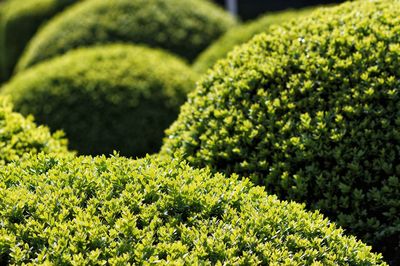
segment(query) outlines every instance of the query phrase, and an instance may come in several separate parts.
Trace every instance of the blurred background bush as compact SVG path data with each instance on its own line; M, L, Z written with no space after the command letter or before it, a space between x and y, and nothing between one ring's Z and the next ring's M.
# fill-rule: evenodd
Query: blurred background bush
M156 152L161 145L164 130L176 119L180 105L185 102L187 93L193 88L197 79L197 74L179 58L163 51L140 46L116 45L99 46L74 50L66 54L47 61L18 74L8 83L3 88L0 94L11 95L16 110L26 115L33 114L37 121L47 125L54 130L61 129L65 131L70 142L70 147L82 154L110 154L113 150L117 150L126 156L142 156L148 153Z
M13 69L26 45L42 24L43 23L70 5L78 1L76 0L28 0L0 0L0 82L8 79L12 74Z

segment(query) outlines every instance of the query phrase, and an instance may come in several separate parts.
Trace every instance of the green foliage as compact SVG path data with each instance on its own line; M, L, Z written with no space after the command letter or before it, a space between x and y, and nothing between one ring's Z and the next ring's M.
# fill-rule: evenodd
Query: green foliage
M100 157L60 158L44 155L0 168L0 263L16 265L143 265L155 264L164 265L350 265L385 265L381 256L370 252L371 248L351 237L343 236L343 231L319 214L304 211L303 206L296 203L281 202L274 196L268 196L261 187L253 187L247 180L239 182L235 176L229 179L220 174L213 175L207 170L196 170L183 163L176 161L163 162L149 157L136 161L118 157Z
M63 53L77 47L116 42L141 43L149 46L162 48L187 59L191 60L215 39L236 23L234 18L215 5L208 1L190 0L87 0L66 11L50 22L36 35L25 52L18 65L18 70L24 69L36 63Z
M0 7L0 81L4 81L11 76L13 69L25 47L28 42L32 37L42 23L67 6L77 1L78 0L10 0L3 3Z
M41 152L58 154L67 153L66 141L63 137L62 132L58 132L52 135L51 135L47 127L40 126L36 126L31 117L25 118L20 114L12 111L12 108L9 102L3 98L0 98L0 168L13 161L19 160L25 154L31 153L36 154Z
M228 53L234 49L234 47L242 44L248 41L256 35L263 32L267 32L272 25L278 25L293 20L310 13L314 9L304 9L296 11L292 10L278 12L264 15L256 20L234 28L228 31L199 55L196 59L193 65L194 69L201 73L203 73L215 64L218 60L226 57Z
M71 148L83 154L109 154L115 149L125 155L138 156L157 151L161 145L164 130L176 119L180 106L186 99L187 92L193 88L198 75L179 59L162 51L128 45L111 45L102 47L78 49L67 54L31 68L15 77L3 87L2 94L11 94L16 109L24 114L33 114L36 120L47 125L52 129L63 129L67 134Z
M182 108L178 119L167 132L163 152L172 155L179 151L193 166L210 166L217 170L251 177L255 183L265 185L269 191L284 199L290 199L307 203L308 207L321 210L339 224L385 253L388 259L400 253L400 163L399 159L400 143L400 1L353 1L333 8L324 8L300 20L274 29L268 34L262 34L231 54L227 60L220 61L207 76L202 79L188 101Z

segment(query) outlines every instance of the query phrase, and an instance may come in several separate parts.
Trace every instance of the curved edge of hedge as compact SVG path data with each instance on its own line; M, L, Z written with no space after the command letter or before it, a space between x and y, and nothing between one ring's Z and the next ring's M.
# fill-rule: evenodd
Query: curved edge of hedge
M291 21L311 13L316 7L308 8L296 10L288 10L266 14L255 20L246 23L228 31L213 43L196 58L193 64L193 68L200 73L204 73L208 69L212 67L217 61L227 56L229 52L233 50L237 46L245 43L258 34L263 32L267 33L270 27Z

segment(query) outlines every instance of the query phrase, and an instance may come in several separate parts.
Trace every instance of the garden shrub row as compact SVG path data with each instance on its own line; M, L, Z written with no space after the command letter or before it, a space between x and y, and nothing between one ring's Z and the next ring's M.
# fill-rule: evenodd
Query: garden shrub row
M295 10L290 10L267 14L253 21L251 21L241 26L235 27L228 31L212 44L197 57L193 65L194 69L201 73L203 73L214 65L218 60L226 57L228 53L234 49L234 47L245 43L258 34L264 32L268 32L269 28L274 25L278 25L295 19L299 19L303 16L309 14L315 8L307 8L309 9Z
M109 154L116 150L127 156L140 156L157 151L161 145L164 131L176 118L189 90L193 89L198 75L178 58L162 51L133 45L110 45L102 47L82 48L35 66L16 76L0 90L2 95L11 95L16 110L24 114L33 114L37 122L48 125L52 130L61 129L65 131L69 140L71 149L76 150L81 154Z
M162 153L170 155L179 154L195 167L209 166L214 170L247 176L281 198L306 203L310 209L319 209L333 220L380 251L395 265L400 264L400 164L399 160L400 142L400 44L400 1L392 0L352 1L332 8L322 8L311 15L272 30L267 34L261 34L229 55L228 59L220 61L207 76L202 79L181 110L180 116L167 132Z
M64 154L70 153L67 150L67 142L63 137L62 132L57 132L54 134L50 134L50 131L45 126L37 126L33 121L32 117L25 118L20 113L13 112L11 104L7 99L0 97L0 167L2 167L6 164L19 160L25 155L30 153L35 154L41 153Z
M17 163L12 163L0 169L0 265L129 265L143 264L204 265L385 265L381 256L371 252L369 247L352 237L344 236L343 232L317 212L306 212L302 205L280 201L274 196L268 196L261 187L253 187L248 180L240 181L234 176L229 179L220 174L213 175L207 170L196 170L186 164L175 160L164 162L149 157L136 161L116 156L107 159L103 157L78 157L39 155Z
M55 18L38 32L26 50L17 67L19 71L46 59L59 55L78 47L117 42L141 43L153 47L162 48L189 60L193 59L214 40L236 23L234 18L211 2L199 0L97 0L86 0L64 12Z
M70 5L78 1L76 0L11 0L1 3L0 10L0 82L8 79L11 75L16 64L26 45L39 28L44 22L69 5Z

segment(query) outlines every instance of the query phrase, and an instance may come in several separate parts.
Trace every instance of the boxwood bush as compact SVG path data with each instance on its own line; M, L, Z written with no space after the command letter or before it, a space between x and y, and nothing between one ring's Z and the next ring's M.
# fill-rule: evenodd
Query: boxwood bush
M115 149L125 155L138 156L157 151L161 145L164 131L177 117L180 105L185 102L187 92L193 88L198 75L179 59L162 51L130 45L111 45L102 47L77 49L65 55L43 63L17 75L2 88L1 93L5 95L11 95L16 109L24 114L33 114L38 122L48 125L52 129L63 129L67 134L71 148L78 151L82 154L109 154Z
M0 81L4 81L8 79L12 73L13 69L25 47L28 42L32 37L43 22L50 18L67 6L78 1L76 0L9 0L1 4L0 9Z
M283 199L290 199L307 203L308 207L321 210L331 218L390 257L397 256L397 266L400 262L400 165L399 161L400 143L400 1L371 0L349 2L333 8L324 8L305 18L275 29L269 34L261 34L220 62L200 82L186 104L182 107L180 116L168 131L163 152L171 155L179 153L193 165L198 166L208 165L216 170L248 176L256 183L263 185Z
M314 8L307 8L309 9L295 10L290 10L267 14L255 20L234 28L228 31L199 55L196 59L193 65L194 69L201 73L204 72L215 64L217 60L221 59L227 56L227 54L237 46L247 42L256 35L263 32L268 32L268 29L273 25L278 25L300 17L310 13Z
M41 152L58 154L69 153L67 150L67 143L63 136L63 132L58 132L52 135L46 126L37 126L33 121L32 117L25 118L20 113L13 112L12 107L8 100L0 96L0 167L2 167L10 162L18 160L26 154L31 153L36 154Z
M236 23L234 18L209 1L191 0L106 0L88 0L64 12L45 26L34 38L25 52L23 57L19 63L18 70L23 69L38 62L66 52L77 47L116 42L140 43L165 49L187 59L191 60L215 39Z
M0 264L91 265L139 265L143 264L206 265L385 265L381 256L370 252L371 248L351 237L343 235L343 231L318 213L305 212L302 205L280 201L274 196L268 196L262 188L252 186L247 180L239 182L235 176L229 179L220 174L213 175L207 170L196 170L183 163L175 161L161 162L150 157L135 161L116 156L111 158L99 157L60 158L41 155L0 169Z

